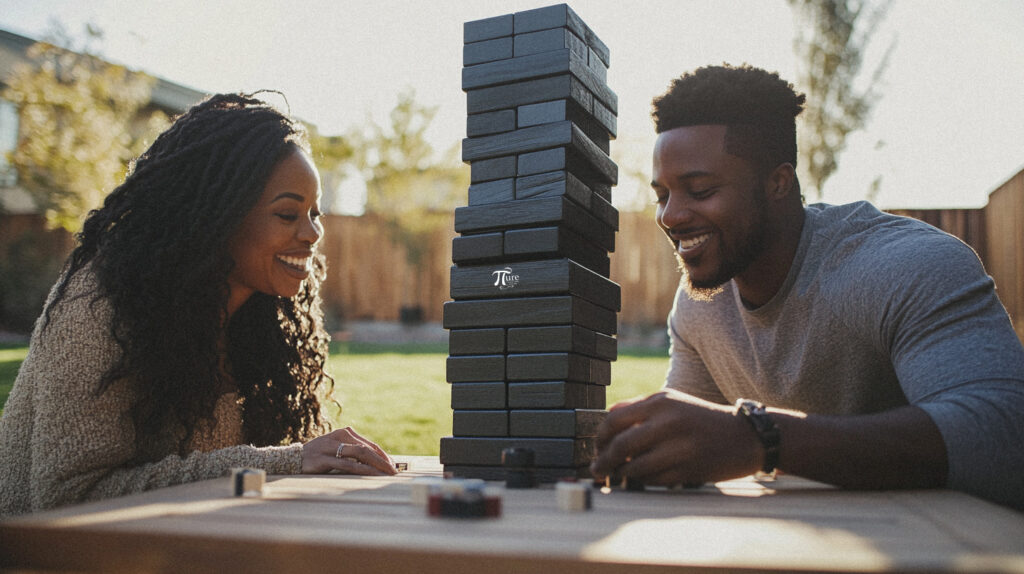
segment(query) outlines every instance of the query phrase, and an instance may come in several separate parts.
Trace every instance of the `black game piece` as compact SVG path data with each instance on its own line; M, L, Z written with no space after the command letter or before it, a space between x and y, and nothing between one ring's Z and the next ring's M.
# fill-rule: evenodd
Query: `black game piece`
M443 325L445 329L553 325L576 324L598 332L613 335L617 329L617 320L615 312L590 303L578 297L568 296L548 296L507 299L452 301L444 303Z
M539 409L543 408L566 409L606 409L606 386L600 385L561 381L543 381L541 382L510 382L507 386L508 397L507 404L510 409Z
M561 380L602 385L610 385L610 362L572 353L531 353L529 354L508 354L506 362L506 376L508 381L530 381Z
M476 42L506 36L512 36L514 32L514 15L509 14L464 23L463 27L464 43Z
M506 488L533 488L536 484L534 475L535 461L534 451L528 448L518 447L507 447L502 450L501 461L506 473Z
M510 131L516 129L516 115L515 110L507 109L467 116L467 137L474 137Z
M504 233L504 253L514 259L532 256L536 258L567 257L606 277L610 275L610 260L605 250L564 227L541 227L518 230L510 230Z
M512 58L514 54L514 46L512 37L505 37L465 44L463 48L463 65L468 66L505 59Z
M469 355L467 356L449 356L447 360L446 375L448 382L477 382L501 380L505 379L506 355Z
M513 177L516 175L516 156L510 156L474 161L471 165L471 183L477 183L499 179Z
M607 415L607 411L595 409L551 410L511 410L508 414L508 431L510 436L539 437L589 437L597 435L597 428Z
M606 278L589 270L569 259L551 259L538 261L528 261L506 265L456 266L451 267L450 286L450 296L456 300L555 294L566 294L575 295L606 308L620 310L621 295L619 286Z
M501 437L509 436L509 411L503 410L460 410L456 409L453 413L453 436L462 436Z
M467 91L467 112L471 114L518 107L520 105L567 98L575 99L585 110L593 110L593 96L580 80L569 74L562 74L557 76Z
M451 409L456 410L463 409L467 410L476 409L502 409L506 407L506 384L502 382L473 382L469 383L451 383Z
M452 242L452 260L457 264L486 261L490 260L501 259L504 254L504 236L502 232L496 232L455 237Z
M541 198L520 200L489 205L457 207L455 211L454 227L456 232L463 233L485 232L506 229L562 225L608 251L614 250L615 229L592 215L579 205L564 197L557 196Z
M461 437L442 437L440 444L440 460L441 464L496 466L501 465L501 452L504 448L519 447L532 449L535 453L535 462L538 467L561 467L574 468L589 464L596 451L595 439L589 437L575 438Z
M504 481L506 477L506 471L504 467L499 465L493 466L469 465L444 465L444 472L454 477L475 478L491 481ZM569 478L579 478L583 479L591 477L588 466L581 466L573 468L565 467L544 467L534 466L534 480L539 483L550 483Z
M514 35L514 56L519 57L539 53L568 49L583 58L588 58L590 49L582 39L570 30L566 28L553 28L547 30L518 34Z
M470 185L468 192L468 205L478 205L510 201L515 200L515 181L513 177L485 182Z
M486 355L501 354L505 352L506 345L505 341L506 335L505 329L499 328L492 328L488 329L454 329L449 331L449 355Z
M559 326L511 328L507 331L507 351L511 353L572 352L610 361L615 360L617 352L617 339L576 325L558 325Z

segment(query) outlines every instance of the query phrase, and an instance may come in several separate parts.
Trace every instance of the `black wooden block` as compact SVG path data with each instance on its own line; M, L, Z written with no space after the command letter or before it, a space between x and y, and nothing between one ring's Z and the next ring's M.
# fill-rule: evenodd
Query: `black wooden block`
M506 331L502 328L490 328L486 329L454 329L449 331L449 355L481 355L504 354L506 346Z
M468 356L448 356L446 367L446 381L451 382L479 382L505 380L505 355L470 355Z
M544 325L577 324L601 333L615 334L617 327L616 312L596 305L573 295L482 300L453 301L445 302L443 310L443 327L447 329L501 327Z
M466 91L508 83L519 82L559 74L570 73L573 55L569 49L555 50L464 67L462 71L462 89ZM593 92L595 91L588 83L587 77L579 79ZM596 76L584 64L584 68L589 72L592 81L596 81ZM580 62L580 57L576 56L575 61ZM573 74L578 76L579 69Z
M611 136L605 125L571 98L551 101L519 106L516 111L516 120L518 128L562 121L571 121L585 133L587 137L605 153L609 153Z
M502 179L479 183L471 184L468 190L468 205L482 205L515 200L515 178L506 178Z
M498 264L478 266L452 266L450 276L450 296L455 300L566 294L575 295L603 307L617 311L621 309L620 287L608 279L568 259L549 259L545 260L511 263L502 267Z
M574 175L564 170L556 170L538 173L531 175L520 176L515 179L515 199L527 199L537 197L546 197L564 195L584 207L589 209L593 192Z
M454 410L452 432L453 436L460 437L474 436L481 437L504 437L509 436L509 412L505 410Z
M545 173L549 173L553 171L564 171L568 163L567 158L568 150L564 146L532 152L522 153L517 156L517 176L521 177Z
M610 184L617 182L617 167L599 147L579 132L582 137L570 145L530 152L522 152L517 156L517 176L535 175L546 172L564 170L574 174L589 187L593 189L608 189L607 193L600 193L605 199L610 199ZM523 129L532 130L540 126ZM579 130L574 126L573 130Z
M564 381L603 385L610 385L610 362L573 353L531 353L527 354L508 354L506 361L506 376L509 381Z
M471 163L471 183L476 183L512 177L516 176L516 157L513 155L509 156L475 161Z
M590 212L596 216L596 217L610 226L615 230L619 230L619 214L617 209L608 201L599 195L594 194L588 207Z
M506 392L507 394L506 383L500 382L485 382L451 383L451 409L504 409L507 404Z
M464 43L476 42L506 36L511 36L514 32L514 14L508 14L463 23Z
M609 51L607 47L567 4L560 4L514 13L514 34L522 34L550 28L565 27L570 29L586 42L599 55L606 65L609 63Z
M488 481L506 481L507 469L501 466L451 465L444 465L444 474L461 478L476 478ZM588 466L582 466L574 468L552 468L535 466L533 470L534 478L539 483L553 483L563 479L583 479L592 478Z
M570 467L574 468L587 464L594 458L596 450L596 441L593 437L573 438L512 438L442 437L440 443L440 463L447 465L492 465L496 466L501 464L501 453L504 448L519 447L532 449L535 454L535 466L540 467Z
M594 356L611 361L617 360L617 339L614 337L600 333L595 334L595 351Z
M564 409L554 410L550 409L538 410L512 410L508 412L508 432L510 436L523 437L596 437L598 427L607 415L607 411L594 409Z
M615 114L599 102L593 102L592 115L598 123L600 123L613 139L617 136L617 119Z
M561 224L607 251L613 251L615 243L615 229L596 218L579 205L564 197L547 197L549 198L528 199L502 203L478 206L466 206L455 208L454 230L462 234L531 227L548 227Z
M606 63L600 59L599 55L593 49L588 47L588 61L587 59L588 66L602 82L606 82L607 80L608 67Z
M452 242L452 261L458 264L465 263L501 259L504 254L504 236L502 232L480 234L455 237Z
M570 53L569 62L569 70L572 75L579 79L582 84L591 92L594 98L594 103L601 102L612 114L617 114L617 108L618 102L617 95L607 85L588 65L586 58L581 58L574 54ZM479 66L488 66L492 64L482 64Z
M539 381L537 382L512 382L507 384L507 404L509 408L517 409L606 409L606 386L564 381Z
M540 31L518 34L514 35L514 56L519 57L544 52L568 49L582 57L588 57L591 48L585 43L583 39L567 28L560 27Z
M464 44L463 49L463 65L468 66L500 60L514 57L514 44L511 36Z
M523 258L568 257L587 268L606 277L610 275L610 259L607 254L606 250L588 241L579 235L563 227L542 227L528 229L510 230L504 233L504 249L506 256Z
M559 99L570 98L576 100L584 109L593 112L593 96L580 80L569 74L562 74L557 76L467 91L467 113L473 114L517 107L521 105Z
M516 129L516 114L514 110L508 109L469 115L467 115L467 137L475 137L510 131Z
M616 339L576 325L559 325L540 327L520 327L508 329L506 347L508 353L528 353L561 352L576 353L610 361L616 360Z

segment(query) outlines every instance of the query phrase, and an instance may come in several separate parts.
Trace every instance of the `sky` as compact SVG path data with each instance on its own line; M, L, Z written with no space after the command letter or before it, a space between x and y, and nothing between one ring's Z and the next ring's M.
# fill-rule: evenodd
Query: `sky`
M436 150L449 149L465 136L465 95L461 90L462 23L552 4L552 0L439 0L423 1L277 0L0 0L0 28L36 38L44 37L54 19L80 38L85 22L97 25L105 34L100 50L104 58L208 93L278 89L285 94L292 112L332 136L373 121L384 123L401 90L413 89L418 103L438 108L428 135ZM985 206L989 193L1024 168L1024 3L1020 0L897 0L875 33L867 59L869 68L890 44L895 44L868 127L849 138L837 172L826 184L824 201L838 204L865 198L873 179L882 178L875 204L883 208L972 208ZM618 139L611 146L620 168L620 184L613 193L619 206L649 199L650 152L655 137L650 118L650 99L664 92L672 79L703 65L745 63L775 71L799 87L793 50L794 18L786 0L578 0L568 4L611 50L608 85L619 96Z

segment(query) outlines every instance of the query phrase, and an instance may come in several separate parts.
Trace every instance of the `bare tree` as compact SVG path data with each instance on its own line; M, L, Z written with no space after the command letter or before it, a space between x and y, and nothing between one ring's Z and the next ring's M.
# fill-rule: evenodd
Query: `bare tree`
M891 0L788 0L796 19L795 51L798 57L798 83L807 95L808 101L798 128L800 140L800 160L806 173L805 182L819 200L823 197L825 183L837 169L839 156L845 148L847 136L865 126L874 105L880 96L877 89L895 46L895 41L890 42L877 65L866 78L862 77L865 56L874 34L891 5ZM866 194L877 194L881 181L877 177Z

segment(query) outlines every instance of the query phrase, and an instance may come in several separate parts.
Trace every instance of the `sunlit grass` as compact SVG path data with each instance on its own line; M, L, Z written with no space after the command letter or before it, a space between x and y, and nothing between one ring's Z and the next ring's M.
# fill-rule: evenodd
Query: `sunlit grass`
M364 436L376 442L389 452L397 454L438 455L440 437L451 435L452 413L450 406L450 386L445 380L447 344L420 344L382 345L349 343L333 345L328 367L336 381L333 397L343 406L340 414L334 409L328 409L336 428L351 426ZM667 364L665 351L623 350L612 366L612 384L607 390L608 403L653 392L661 386ZM27 353L26 346L0 346L0 410L6 401L21 362Z

